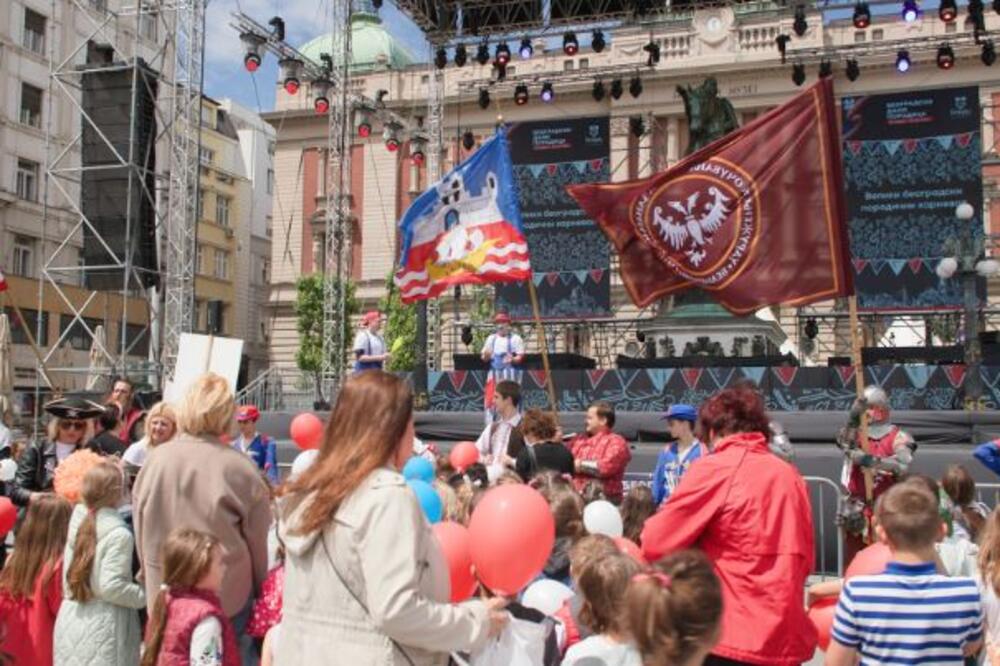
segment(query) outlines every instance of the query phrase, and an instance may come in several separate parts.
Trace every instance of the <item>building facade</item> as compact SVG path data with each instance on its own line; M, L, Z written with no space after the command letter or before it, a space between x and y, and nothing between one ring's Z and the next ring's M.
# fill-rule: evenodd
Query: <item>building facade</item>
M649 27L625 27L608 32L608 46L597 53L584 42L576 55L567 56L556 39L536 40L531 60L512 59L506 76L528 83L532 94L528 105L516 106L508 86L490 87L494 41L490 43L490 62L483 67L470 56L464 68L449 62L443 73L445 95L443 172L472 153L462 147L462 134L471 130L479 144L498 123L573 117L610 117L612 181L644 177L668 167L686 154L688 131L684 105L676 87L716 78L720 95L731 101L742 124L787 100L799 90L791 78L793 60L784 64L775 43L780 34L794 34L791 15L745 12L736 7L700 9L672 22ZM978 46L956 47L956 67L946 70L934 66L936 45L972 31L964 16L948 25L929 12L913 23L903 23L896 14L875 17L870 26L858 30L849 18L824 21L818 12L807 15L807 30L788 47L803 52L871 44L875 54L865 58L860 78L851 82L844 76L843 61L834 63L837 96L978 84L983 112L982 136L987 225L991 230L1000 227L994 119L1000 84L996 68L983 65ZM286 237L273 244L270 306L274 324L270 345L272 365L293 368L297 338L293 311L295 278L322 269L315 259L322 244L324 201L330 166L326 161L328 118L314 113L307 85L294 97L278 86L276 110L264 117L277 128L275 224ZM393 269L397 247L396 224L414 194L427 186L426 168L410 165L408 143L389 153L377 126L366 139L353 132L351 171L352 274L366 308L383 296L385 280ZM398 45L386 46L384 27L364 12L354 18L354 64L352 88L372 98L381 90L389 108L409 117L426 116L432 65L412 65ZM612 278L613 319L584 330L576 323L561 327L550 348L597 356L603 364L630 350L636 328L670 302L640 311L631 304L616 274ZM798 348L803 336L801 312L792 308L775 308L767 316L782 325L791 349L806 363L825 363L825 356L850 353L845 322L824 326L807 350ZM460 303L442 297L439 328L441 341L435 367L449 369L453 353L471 351L459 341L459 327L472 303L467 295ZM620 71L619 78L641 75L642 93L595 99L591 71ZM927 45L913 50L913 71L900 75L886 45L918 39ZM660 47L661 61L656 67L646 67L646 45L652 40ZM555 83L554 103L540 102L537 95L543 81ZM321 37L302 48L311 54L330 49ZM647 130L638 137L631 131L630 118L641 117ZM477 101L481 88L490 88L492 100L484 110ZM807 59L809 81L815 80L819 57ZM841 312L842 304L829 303L813 308L820 312ZM1000 18L989 13L986 27L994 29ZM615 322L633 322L627 335Z

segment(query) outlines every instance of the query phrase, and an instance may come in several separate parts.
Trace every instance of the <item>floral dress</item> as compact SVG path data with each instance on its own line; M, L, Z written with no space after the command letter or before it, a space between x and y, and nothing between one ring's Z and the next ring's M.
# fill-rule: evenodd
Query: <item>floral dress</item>
M222 627L218 619L214 617L207 617L196 626L192 634L190 652L190 666L223 666L223 646Z

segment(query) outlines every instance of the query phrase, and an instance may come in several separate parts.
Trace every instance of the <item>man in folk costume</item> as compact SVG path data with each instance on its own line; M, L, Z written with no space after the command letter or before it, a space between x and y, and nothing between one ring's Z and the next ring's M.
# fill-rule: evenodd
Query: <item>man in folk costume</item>
M873 535L871 521L876 500L907 472L917 446L910 434L891 422L888 396L882 388L870 385L852 407L847 424L838 435L837 444L844 452L846 457L841 480L848 492L841 509L839 520L845 531L845 564L850 562L855 554L871 541ZM861 446L861 416L867 414L867 446ZM871 498L867 496L865 474L871 475Z
M511 318L506 312L500 312L495 315L494 321L498 329L487 338L481 352L481 359L490 365L485 392L484 403L487 424L491 422L495 414L495 392L497 383L505 380L519 383L521 373L520 366L524 358L524 343L522 338L510 330Z

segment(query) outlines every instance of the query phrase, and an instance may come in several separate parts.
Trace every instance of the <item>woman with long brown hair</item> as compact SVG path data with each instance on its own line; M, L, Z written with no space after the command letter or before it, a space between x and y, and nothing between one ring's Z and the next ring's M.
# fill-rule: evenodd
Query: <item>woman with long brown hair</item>
M59 611L54 630L54 665L134 666L138 661L141 642L141 630L137 610L145 606L144 588L132 579L133 536L117 510L123 494L124 480L121 468L107 460L95 466L84 476L81 493L82 503L75 507L70 523L64 557L64 599Z
M17 535L17 546L0 575L0 617L6 629L4 637L0 641L0 651L9 654L15 663L39 666L51 666L53 662L52 649L54 623L62 600L62 559L72 507L68 501L54 494L41 494L31 503Z
M331 664L372 664L398 666L446 664L449 651L476 648L501 629L507 617L501 600L448 604L450 593L447 565L418 503L399 471L411 455L413 438L412 393L403 380L379 371L368 371L351 378L342 389L332 413L317 460L307 471L289 484L282 505L281 533L287 549L283 613L280 635L274 649L276 666L317 666Z

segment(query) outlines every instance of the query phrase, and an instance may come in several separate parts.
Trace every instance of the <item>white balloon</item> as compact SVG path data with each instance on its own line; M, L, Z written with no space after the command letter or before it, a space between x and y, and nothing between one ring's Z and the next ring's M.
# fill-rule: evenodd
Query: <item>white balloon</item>
M958 264L956 259L952 257L945 257L940 260L936 268L936 274L943 279L949 279L954 275L958 268Z
M8 458L0 461L0 482L7 482L12 481L15 477L17 469L17 463L13 460Z
M546 615L552 615L562 607L563 603L574 595L573 591L565 585L557 581L549 579L539 579L527 587L520 602L523 606L535 609Z
M622 518L617 508L606 500L598 500L587 505L584 510L583 522L588 534L602 534L612 538L623 537L623 523Z
M297 455L292 464L289 478L295 478L308 469L313 463L317 457L319 452L317 449L310 449L301 452Z

